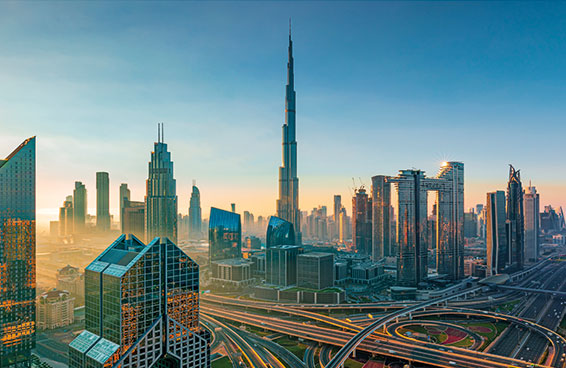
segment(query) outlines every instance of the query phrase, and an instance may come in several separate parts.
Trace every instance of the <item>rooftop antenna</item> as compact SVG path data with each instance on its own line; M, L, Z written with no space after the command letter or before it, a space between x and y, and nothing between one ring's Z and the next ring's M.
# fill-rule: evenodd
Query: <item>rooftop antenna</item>
M161 123L162 132L161 135L162 143L164 143L164 123Z
M291 39L291 17L289 17L289 36Z
M160 123L158 123L158 144L160 141Z

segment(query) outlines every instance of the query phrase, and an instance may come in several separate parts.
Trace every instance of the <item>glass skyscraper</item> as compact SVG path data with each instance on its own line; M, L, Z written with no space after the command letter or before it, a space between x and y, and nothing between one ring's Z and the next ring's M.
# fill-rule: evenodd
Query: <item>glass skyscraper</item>
M96 224L97 230L102 232L110 230L110 225L109 198L109 174L106 172L96 172L96 186L97 204Z
M85 330L69 344L69 367L74 368L133 368L137 367L178 368L184 367L205 368L210 367L210 335L199 324L199 266L168 238L155 238L147 245L136 238L122 235L85 268Z
M293 224L290 222L275 216L271 216L268 225L266 235L266 249L274 246L281 245L295 245L296 240L295 235Z
M372 178L372 252L371 256L373 261L377 261L385 257L394 256L393 251L391 235L392 230L391 211L391 185L388 181L388 176L378 175Z
M171 159L171 154L167 150L167 144L164 143L163 132L163 127L161 124L158 136L158 142L154 142L154 150L151 154L151 159L148 165L148 177L146 186L147 192L145 200L146 204L146 239L151 239L155 237L167 237L177 243L177 208L176 181L173 174L173 163Z
M371 255L372 251L372 199L369 198L364 188L355 189L355 194L352 200L352 233L353 247L356 252L365 255Z
M36 261L35 257L36 239L35 206L35 136L26 140L4 160L0 160L0 367L31 367L31 350L35 345L35 321L36 308L35 304L36 290Z
M120 224L122 231L122 233L126 233L123 231L124 227L123 222L124 222L123 215L125 204L126 201L130 201L130 197L131 193L128 187L127 183L122 183L119 188L119 198Z
M236 213L212 207L209 219L209 262L220 260L242 257L241 246L241 222L240 215Z
M200 192L198 188L195 183L193 183L189 209L188 213L189 217L189 239L200 239L202 236L202 216L200 200Z
M86 186L82 182L78 181L75 184L75 188L73 192L73 212L74 232L81 233L85 231L87 212L87 193Z
M498 274L505 269L509 258L508 245L506 234L506 227L505 194L502 190L490 193L487 192L486 231L487 265L487 276Z
M520 171L516 169L510 164L508 185L507 192L507 217L506 226L509 253L509 264L516 270L522 269L524 264L524 225L523 190L520 175Z
M525 214L524 218L525 234L524 255L525 261L532 262L537 262L539 255L539 239L538 239L540 228L540 198L534 186L529 186L524 194L524 208Z

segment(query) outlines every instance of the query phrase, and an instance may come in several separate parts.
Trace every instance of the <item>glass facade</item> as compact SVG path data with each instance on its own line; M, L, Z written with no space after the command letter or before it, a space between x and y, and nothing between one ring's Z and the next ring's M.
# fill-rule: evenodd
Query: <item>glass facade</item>
M69 346L69 367L142 367L159 366L208 368L210 336L199 325L199 266L167 238L156 238L147 246L134 237L128 239L124 234L85 269L85 280L87 292L85 309L86 329Z
M510 164L508 185L507 192L507 234L508 246L510 254L509 263L514 270L519 270L523 268L524 264L524 215L523 190L520 175L520 170L517 170Z
M388 181L388 176L379 175L372 177L372 230L373 234L372 241L372 251L371 255L373 261L377 261L385 257L389 257L394 255L393 253L391 235L392 224L391 217L391 185Z
M268 248L266 252L266 282L273 285L284 286L296 285L297 281L297 258L301 251L300 246L285 245Z
M496 192L488 193L486 205L487 209L486 216L486 237L487 259L487 275L490 276L500 273L505 267L508 259L507 244L505 229L506 214L505 207L505 194L502 190Z
M334 254L313 252L311 253L302 254L297 257L297 286L305 288L319 290L334 286Z
M36 269L35 250L36 246L35 201L35 136L26 140L4 160L0 160L0 367L30 367L31 350L35 345L35 325Z
M241 222L240 215L236 213L227 211L212 207L209 219L209 262L220 260L235 258L241 258L242 254L241 249Z
M294 227L292 223L280 218L275 216L271 216L268 224L266 236L266 248L268 248L279 245L295 245L296 241Z

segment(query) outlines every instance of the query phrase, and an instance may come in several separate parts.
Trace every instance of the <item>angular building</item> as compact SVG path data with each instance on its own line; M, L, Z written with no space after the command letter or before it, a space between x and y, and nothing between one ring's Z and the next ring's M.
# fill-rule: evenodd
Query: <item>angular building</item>
M199 324L199 266L168 238L155 238L147 245L136 238L121 235L85 269L86 298L85 303L85 330L69 344L69 367L74 368L93 368L178 367L210 368L210 335Z
M391 215L391 186L387 176L377 175L372 178L372 248L371 257L374 262L386 257L394 256L391 238L392 228Z
M507 188L507 219L506 223L507 229L507 237L509 253L509 265L515 270L521 270L524 265L524 224L523 191L520 175L520 171L516 169L510 164L508 187Z
M352 231L353 249L358 253L365 255L372 255L372 200L368 196L365 189L362 187L355 190L355 194L352 200Z
M505 199L505 193L502 191L487 193L486 209L486 243L487 253L486 262L487 268L486 272L487 276L495 275L503 271L507 265L509 255L508 248L508 244L506 236L506 222Z
M119 188L119 198L120 224L122 230L123 228L123 213L124 205L125 201L130 201L130 196L131 194L127 184L126 183L122 183ZM123 230L122 233L124 233Z
M123 205L121 216L122 220L121 225L121 230L122 234L132 234L138 238L143 238L145 234L145 212L146 206L145 202L133 201L125 199Z
M524 227L525 231L524 250L524 257L526 262L537 262L540 253L539 248L540 216L540 198L535 187L529 185L525 191L524 196Z
M30 367L31 351L35 346L36 308L35 304L36 292L36 265L35 182L35 136L26 140L5 159L0 161L0 367Z
M167 144L164 143L163 133L163 125L160 123L158 131L158 142L154 142L154 150L151 154L151 159L148 165L148 178L146 182L146 198L145 196L146 209L145 213L146 219L146 239L152 239L155 237L166 237L175 243L177 242L177 208L176 181L173 174L173 163L171 159L171 154L167 150Z
M190 199L190 204L188 212L189 220L189 239L197 240L202 238L202 216L200 200L200 192L198 188L193 181L192 191Z
M110 230L111 223L110 219L109 204L109 174L106 172L96 172L96 183L97 205L96 226L98 231L104 232Z
M74 231L77 233L82 233L86 230L87 205L87 192L86 187L81 181L75 181L75 188L73 192L73 213Z
M294 245L280 245L266 249L266 264L265 268L266 276L266 283L274 285L286 287L287 286L296 285L297 281L297 258L301 252L301 247Z
M267 227L266 238L266 249L274 246L281 245L295 245L296 241L294 227L292 223L280 218L275 216L271 216Z
M300 231L301 219L299 207L299 180L297 174L297 153L296 130L296 112L295 107L296 96L294 88L294 61L292 51L292 46L291 33L289 33L288 61L287 68L287 80L285 100L285 122L282 128L282 165L279 169L279 198L276 204L277 212L277 216L292 223L296 232L297 238L297 242L300 243L301 239Z
M236 213L227 211L212 207L209 219L209 263L215 261L242 257L241 244L241 224L240 215Z

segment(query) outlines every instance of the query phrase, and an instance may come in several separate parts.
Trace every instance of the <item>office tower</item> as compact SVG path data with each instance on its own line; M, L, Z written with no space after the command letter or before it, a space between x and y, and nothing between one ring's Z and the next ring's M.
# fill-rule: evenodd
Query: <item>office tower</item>
M257 221L257 228L259 232L262 232L266 225L265 222L265 218L262 216L258 216Z
M236 210L236 205L235 203L231 203L231 212L234 212L235 214Z
M297 286L312 289L319 290L334 286L334 274L333 270L334 266L334 255L330 253L312 252L298 255L297 260Z
M339 242L343 245L348 237L348 228L349 230L348 217L346 211L347 210L343 207L340 212L339 217Z
M292 223L275 216L271 216L267 227L266 238L266 249L274 246L281 245L295 245L296 241L294 227Z
M469 212L465 212L464 215L464 233L463 231L464 238L476 238L478 235L478 217L472 208Z
M62 207L60 207L59 212L59 235L62 237L66 237L71 236L74 232L74 221L73 200L73 196L67 196L64 202Z
M296 285L297 281L297 258L301 251L301 247L294 245L280 245L266 249L266 283L279 286L287 286Z
M334 239L338 239L339 237L339 227L340 211L342 208L341 195L334 195L334 202L333 223L333 231L332 238Z
M560 217L552 206L549 205L544 207L544 211L540 215L540 221L541 231L546 234L553 234L561 230Z
M253 231L254 219L254 215L248 211L244 211L244 222L243 231L245 232L249 232Z
M395 184L398 194L398 241L399 247L397 265L397 284L407 286L416 286L426 278L428 272L427 255L427 190L424 184L425 179L424 172L419 170L402 170L398 176L389 180Z
M487 211L486 207L482 204L478 204L477 206L476 204L476 212L478 221L477 236L481 239L485 239L486 235L486 211Z
M87 192L86 187L81 181L75 181L75 188L73 192L73 201L74 231L77 233L83 233L86 227L87 205Z
M445 274L452 280L456 280L464 278L464 170L464 164L460 162L443 162L437 178L444 179L437 191L437 226L438 230L437 243L437 265L438 273Z
M199 265L167 238L155 238L147 245L136 238L122 235L85 268L85 330L69 344L69 367L74 368L90 367L94 368L113 367L127 368L142 367L175 367L208 368L210 364L210 335L199 326Z
M276 204L277 212L277 216L293 224L297 237L297 243L301 243L301 220L299 206L299 180L297 176L297 153L296 130L296 120L295 100L296 96L294 88L294 62L292 52L292 46L291 33L289 33L288 61L287 68L287 80L285 100L285 122L282 128L282 165L279 169L279 198Z
M158 131L158 141L154 143L154 150L151 154L151 159L148 165L148 178L146 184L147 193L145 198L146 206L146 238L148 241L156 237L168 237L172 242L177 243L177 206L176 183L173 173L173 163L171 159L171 154L167 150L167 144L164 143L164 137L163 124L160 123Z
M371 254L373 262L385 257L389 257L394 255L392 248L391 235L391 220L390 216L391 198L391 184L387 181L388 177L380 175L372 176L372 250Z
M66 290L52 290L43 293L37 298L36 307L37 330L53 329L70 325L74 322L74 305L75 298L71 296L70 292Z
M240 215L236 213L227 211L212 207L209 220L209 263L214 261L242 257L241 246L241 222Z
M487 193L486 212L486 224L487 272L488 276L494 275L503 271L507 265L508 257L508 244L506 238L506 226L505 193L502 191Z
M110 224L109 201L109 176L107 172L97 172L96 175L97 206L97 211L96 224L97 230L102 232L110 230Z
M35 257L36 239L35 212L35 136L26 140L21 144L5 159L0 161L0 367L30 367L31 351L35 346L35 334L36 261Z
M130 201L130 191L126 183L122 183L119 188L119 200L120 222L122 230L123 228L123 224L122 226L123 220L123 212L124 204L126 200Z
M520 178L520 170L517 170L510 164L509 174L509 178L507 190L507 234L508 248L510 253L509 264L516 270L522 270L524 263L524 219L523 196L523 190Z
M529 185L524 194L524 230L525 228L524 253L525 261L532 262L537 262L539 255L539 239L538 239L540 228L540 198L535 187Z
M124 234L132 234L141 240L145 235L145 214L146 206L145 202L133 201L126 199L123 204L122 215L121 213L122 221L122 227L121 232Z
M190 199L189 214L189 239L197 240L202 238L202 217L200 199L200 192L194 181L193 182L192 191Z
M353 247L356 252L365 255L371 255L372 251L372 203L363 186L360 188L355 190L354 196L352 200L352 233Z

